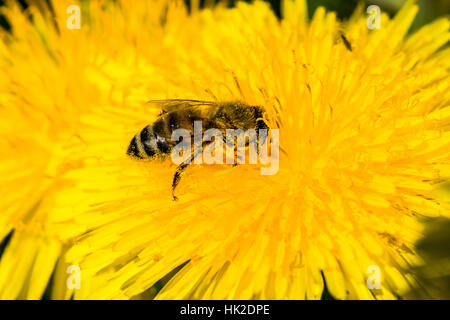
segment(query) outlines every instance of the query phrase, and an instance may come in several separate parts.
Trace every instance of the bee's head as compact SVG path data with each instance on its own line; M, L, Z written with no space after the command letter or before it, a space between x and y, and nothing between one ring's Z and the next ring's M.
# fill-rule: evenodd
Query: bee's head
M263 119L264 115L264 109L260 106L251 106L250 109L251 107L253 114L255 120L256 118L256 129L269 129L269 128Z

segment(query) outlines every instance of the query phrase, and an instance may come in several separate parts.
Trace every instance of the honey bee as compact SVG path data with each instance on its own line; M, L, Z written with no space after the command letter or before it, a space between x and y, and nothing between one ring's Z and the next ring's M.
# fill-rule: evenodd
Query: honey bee
M127 155L141 159L152 159L158 157L168 157L177 142L171 139L173 131L177 129L185 129L189 131L192 137L194 136L194 121L202 121L202 132L211 129L218 129L225 135L226 129L241 129L245 131L249 129L255 129L257 133L261 129L269 129L263 119L264 109L260 106L250 106L240 102L217 102L193 100L175 99L167 100L153 100L149 102L162 108L158 119L145 127L132 138L127 151ZM175 189L180 181L182 173L195 158L196 154L192 151L190 161L181 163L177 168L173 177L172 186L172 195L174 200L178 200L175 194Z

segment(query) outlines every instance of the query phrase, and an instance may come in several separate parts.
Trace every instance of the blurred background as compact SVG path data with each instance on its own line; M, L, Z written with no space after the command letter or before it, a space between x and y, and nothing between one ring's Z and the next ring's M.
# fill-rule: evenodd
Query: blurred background
M398 11L406 0L307 0L309 11L310 17L318 6L323 6L329 10L334 11L338 13L339 18L344 19L349 17L359 2L364 2L367 6L375 4L379 6L382 11L387 13L392 16ZM418 0L420 10L412 26L411 31L415 30L421 26L435 19L436 17L450 14L450 0ZM280 0L264 0L270 3L275 12L280 16ZM0 26L9 30L9 25L5 18L0 15ZM49 0L14 0L21 4L23 8L27 8L27 1L45 1L49 2ZM195 0L195 2L200 2L201 6L205 3L218 2L218 0ZM236 0L228 0L229 5L232 6L238 1ZM4 5L7 0L0 0L0 7ZM183 0L188 4L192 1L190 0ZM251 2L251 0L240 0L242 1ZM90 1L88 0L80 0L83 1Z
M330 10L336 11L341 19L349 17L358 3L363 1L367 6L371 5L378 5L382 11L388 13L391 17L398 11L406 0L368 0L362 1L354 0L308 0L308 8L310 8L309 14L311 15L317 6L323 6ZM420 9L412 26L411 31L415 30L421 26L435 19L436 17L450 14L450 0L419 0L418 2ZM271 0L276 6L278 1Z
M310 18L317 7L322 6L326 8L330 11L335 11L341 19L349 18L359 2L365 3L366 7L370 5L378 5L382 11L388 13L391 17L397 12L406 1L407 0L307 0ZM450 14L450 0L419 0L418 3L420 7L420 10L412 26L411 31L415 30L421 26L435 19L436 17ZM280 15L280 0L265 0L270 3L271 3L272 7L279 17ZM230 0L230 5L234 4L237 0ZM207 0L201 0L200 3L211 2ZM184 0L189 4L190 0ZM245 0L243 1L251 2L251 0Z

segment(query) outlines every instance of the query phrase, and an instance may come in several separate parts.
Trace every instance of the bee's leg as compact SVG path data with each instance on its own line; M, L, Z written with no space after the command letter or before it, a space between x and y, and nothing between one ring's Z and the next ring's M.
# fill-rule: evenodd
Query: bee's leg
M240 159L242 158L237 155L237 146L235 146L233 145L235 144L229 141L224 137L222 138L224 143L228 146L232 147L234 146L234 155L236 155L236 158ZM234 167L238 165L237 160L232 166Z
M179 199L175 196L175 190L181 179L181 175L184 170L189 166L189 164L193 163L194 160L197 156L198 155L202 153L200 152L197 153L192 155L189 163L184 162L182 163L178 166L173 178L172 187L172 192L173 200L175 201ZM204 144L202 149L203 151L204 146L209 144L211 142L207 142L209 143Z
M190 163L183 163L178 166L173 178L172 187L172 192L173 200L175 201L179 199L175 196L175 189L181 179L181 174L186 168ZM191 158L191 163L193 160L191 156Z
M236 161L232 166L234 167L238 165L239 165L239 163L242 159L242 158L238 153L238 148L236 145L234 148L234 154L236 157ZM245 153L244 154L244 159L245 157ZM245 152L245 148L244 151Z
M237 153L237 147L235 147L234 150L234 152L236 156L236 161L237 162L233 163L232 167L234 167L238 165L238 163L239 165L238 160L242 160L242 159Z

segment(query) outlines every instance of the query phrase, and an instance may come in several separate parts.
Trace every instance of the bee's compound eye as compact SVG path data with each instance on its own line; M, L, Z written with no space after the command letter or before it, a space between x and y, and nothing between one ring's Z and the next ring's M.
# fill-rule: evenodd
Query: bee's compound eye
M265 122L265 121L262 120L258 120L257 123L257 128L260 129L267 129L269 128Z

